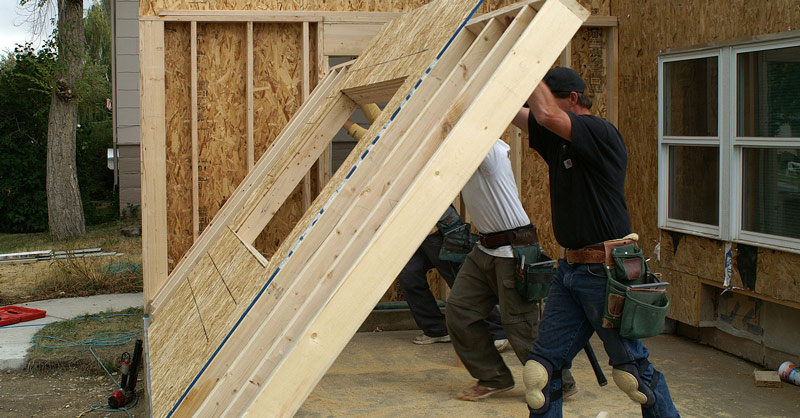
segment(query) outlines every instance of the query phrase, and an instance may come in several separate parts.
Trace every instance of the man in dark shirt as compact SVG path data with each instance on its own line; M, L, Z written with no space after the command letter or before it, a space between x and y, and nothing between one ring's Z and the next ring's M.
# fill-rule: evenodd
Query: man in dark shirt
M591 98L583 93L587 84L576 72L568 68L558 67L550 70L528 99L529 108L522 108L514 120L514 124L530 134L530 145L542 156L549 166L551 205L555 238L561 246L567 248L567 258L559 260L558 270L554 276L538 335L525 366L523 377L526 384L526 397L532 416L562 417L561 370L569 368L572 360L595 332L602 340L612 366L615 383L633 400L641 404L642 417L675 417L679 415L671 399L665 377L648 362L649 353L640 340L622 338L616 328L603 328L602 323L607 280L603 266L604 252L597 249L597 244L633 236L624 194L627 154L625 145L619 132L611 123L590 114ZM585 257L590 251L597 257Z

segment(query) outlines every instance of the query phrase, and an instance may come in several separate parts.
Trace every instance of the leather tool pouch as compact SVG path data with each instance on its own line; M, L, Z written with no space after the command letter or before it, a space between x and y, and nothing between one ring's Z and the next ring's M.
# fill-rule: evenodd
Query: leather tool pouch
M478 239L477 235L471 233L471 226L467 223L461 223L460 225L452 228L443 234L443 244L439 254L439 258L444 261L454 262L459 264L464 262L468 253L469 253Z
M642 285L660 283L660 277L650 271L642 255L642 251L633 242L612 248L607 247L605 268L607 276L606 296L604 309L603 328L619 328L621 337L633 339L651 337L662 332L669 302L664 287L648 288L642 288L634 285Z
M521 247L512 247L515 261L515 281L516 289L522 298L530 302L545 299L548 295L554 271L554 263L546 263L552 260L545 255L539 244Z

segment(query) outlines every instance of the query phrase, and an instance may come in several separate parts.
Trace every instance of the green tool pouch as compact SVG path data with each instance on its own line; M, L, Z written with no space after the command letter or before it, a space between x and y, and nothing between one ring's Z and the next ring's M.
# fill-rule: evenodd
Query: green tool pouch
M535 245L517 248L513 248L513 251L516 264L515 284L518 292L525 300L532 302L544 299L548 296L554 270L554 261L545 255L539 244Z
M471 233L471 225L466 223L461 223L460 225L450 229L446 232L443 231L443 244L439 253L439 258L444 261L454 262L459 264L464 262L468 253L469 253L478 239L477 235Z
M654 336L659 334L663 331L666 313L669 305L669 301L664 289L641 289L629 288L626 292L625 302L620 325L620 335L625 338L633 339L646 338Z
M665 290L665 286L659 286L660 280L656 274L651 273L642 255L642 251L634 244L629 244L610 249L611 266L606 262L607 284L603 323L604 328L619 328L621 337L633 339L650 337L660 334L663 328L669 302Z

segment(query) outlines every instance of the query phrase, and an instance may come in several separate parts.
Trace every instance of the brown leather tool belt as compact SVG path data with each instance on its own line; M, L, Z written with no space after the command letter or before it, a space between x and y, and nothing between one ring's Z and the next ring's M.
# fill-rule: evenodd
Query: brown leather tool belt
M502 246L511 245L515 247L523 247L535 245L539 243L538 237L536 229L532 224L512 229L488 234L479 234L479 243L485 248L494 249Z
M624 245L630 244L636 242L632 239L620 239L607 241L602 243L589 245L578 249L567 249L566 256L568 263L573 264L588 264L605 263L611 266L610 253L611 249Z

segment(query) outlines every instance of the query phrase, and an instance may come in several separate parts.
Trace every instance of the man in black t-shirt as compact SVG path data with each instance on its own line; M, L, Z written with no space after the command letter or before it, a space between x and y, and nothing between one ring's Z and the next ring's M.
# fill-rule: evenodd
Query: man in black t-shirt
M555 238L561 246L567 248L567 258L559 260L558 270L554 276L538 335L525 366L523 376L526 386L526 397L532 417L561 417L561 370L570 368L572 360L595 332L602 340L612 366L615 383L633 400L641 404L642 417L679 417L672 400L664 376L648 362L649 353L640 340L623 338L615 328L603 328L602 323L606 285L603 242L618 240L632 234L624 193L627 158L626 147L619 132L611 123L590 114L591 98L583 93L587 84L576 72L568 68L558 67L550 70L529 98L530 108L522 108L514 120L514 124L530 134L530 145L542 156L549 166L551 208Z

